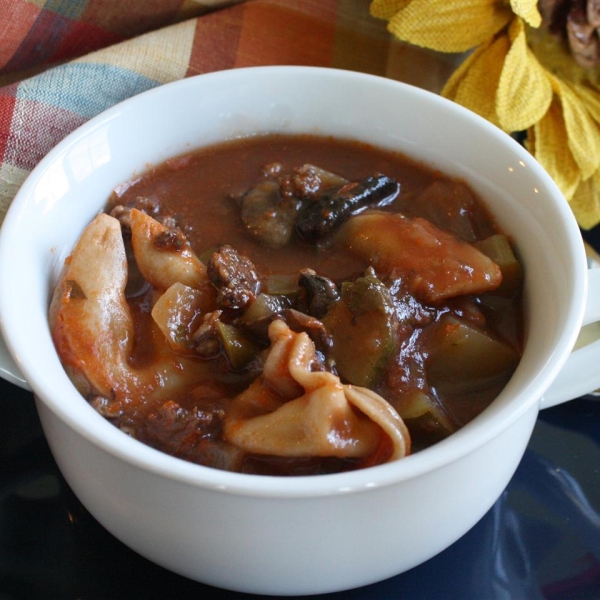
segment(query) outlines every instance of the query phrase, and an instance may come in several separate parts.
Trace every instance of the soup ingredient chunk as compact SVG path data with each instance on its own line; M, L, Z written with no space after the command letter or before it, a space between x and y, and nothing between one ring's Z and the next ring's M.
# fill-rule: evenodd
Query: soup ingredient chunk
M371 272L353 282L343 282L341 301L333 305L324 319L324 323L331 333L333 338L332 356L336 369L345 380L356 385L370 387L377 383L384 371L387 362L397 349L398 345L397 323L395 307L388 288Z
M281 197L280 192L280 186L278 182L271 180L256 183L243 197L241 203L241 217L250 234L266 246L276 248L286 245L292 237L300 201L293 197Z
M191 248L186 238L178 230L167 227L149 215L137 209L132 209L130 214L131 226L131 241L138 268L146 281L156 288L165 290L175 283L179 282L193 288L202 289L209 293L208 279L205 266L198 258Z
M507 375L513 372L519 360L519 354L506 343L496 338L464 319L449 315L445 316L427 330L426 336L431 336L431 351L426 364L430 384L443 396L459 394L463 395L495 385L500 381L503 385L507 379Z
M239 254L235 249L228 245L224 245L211 255L207 266L209 279L218 291L217 302L221 307L237 309L244 308L254 301L260 290L260 277L252 261L245 256Z
M508 238L502 234L496 234L474 244L479 250L494 261L499 267L502 273L502 282L496 292L503 296L513 296L519 293L523 282L523 271L520 263L516 256Z
M344 226L340 234L344 244L355 253L369 261L378 273L402 278L411 293L421 300L432 303L436 303L456 296L468 294L481 294L495 289L501 285L502 275L499 266L472 245L458 239L422 218L409 218L401 214L372 211L351 218Z
M339 299L340 295L338 288L331 279L318 275L314 270L306 268L301 270L299 274L299 285L305 290L307 298L307 306L309 314L317 318L321 318L325 316L329 307Z
M397 182L384 175L367 177L364 181L348 183L335 192L318 197L303 208L297 222L296 228L301 238L310 242L315 242L331 233L352 215L360 212L368 207L384 206L392 202L399 192L399 186Z
M136 383L127 363L133 340L133 322L124 292L127 281L127 262L119 221L102 213L87 227L66 264L54 293L50 309L50 324L54 341L61 354L62 361L79 390L84 394L92 392L109 397L113 390L126 390Z

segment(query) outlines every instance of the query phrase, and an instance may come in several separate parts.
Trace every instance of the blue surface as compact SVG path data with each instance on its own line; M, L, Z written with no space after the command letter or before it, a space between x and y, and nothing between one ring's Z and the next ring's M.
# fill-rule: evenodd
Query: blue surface
M335 600L399 599L406 600L474 599L481 600L587 600L600 599L600 400L586 397L542 412L521 465L504 493L487 515L467 534L446 551L413 570L383 582L347 592L314 597ZM45 442L30 393L0 381L0 599L116 600L138 598L250 599L259 597L219 590L181 578L141 558L112 537L89 515L64 482Z

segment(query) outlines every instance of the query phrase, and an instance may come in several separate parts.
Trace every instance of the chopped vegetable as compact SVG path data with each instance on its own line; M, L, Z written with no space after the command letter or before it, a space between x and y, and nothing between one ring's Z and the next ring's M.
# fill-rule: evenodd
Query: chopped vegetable
M457 430L457 426L451 420L441 404L430 395L421 390L414 390L400 405L396 404L397 409L410 431L412 438L420 440L423 445L429 445L447 437Z
M152 317L164 335L171 349L180 354L194 354L194 342L191 336L205 302L202 291L187 286L181 283L173 283L156 302L152 310Z
M383 175L369 177L363 181L350 183L333 193L324 195L307 205L301 212L296 224L296 229L301 238L306 241L313 242L318 240L329 234L351 216L370 206L372 207L383 206L390 203L397 195L399 191L399 185L395 180Z
M286 245L292 237L299 204L295 198L282 198L279 193L279 184L275 181L268 180L259 183L252 187L242 198L241 217L250 235L262 244L274 248L278 248Z
M501 234L497 234L483 240L474 244L474 246L487 256L499 266L502 273L502 283L494 293L508 296L512 296L518 292L522 287L523 281L523 270L521 264L517 258L507 237Z
M277 296L264 293L261 293L238 321L247 325L266 319L269 319L280 314L291 305L288 299L283 296Z
M218 321L218 330L222 347L233 370L241 370L253 359L257 356L260 350L259 346L256 344L238 328L232 325L226 324Z
M264 290L267 294L274 295L284 295L292 298L297 297L300 291L298 280L298 274L272 274L274 275L269 275L265 283Z
M427 331L430 353L426 364L429 383L443 397L466 394L492 385L500 380L507 380L516 367L520 359L518 352L505 342L494 338L487 332L456 316L446 315Z
M338 372L342 378L353 384L367 387L376 383L382 375L388 360L398 347L398 341L396 333L396 317L393 302L388 290L382 282L374 276L369 274L353 282L346 282L342 287L342 298L332 306L322 321L331 332L333 339L332 355Z
M280 315L291 306L291 301L285 296L279 296L261 293L243 314L243 315L236 320L236 324L250 331L255 335L259 337L267 338L267 329L269 324L275 317Z

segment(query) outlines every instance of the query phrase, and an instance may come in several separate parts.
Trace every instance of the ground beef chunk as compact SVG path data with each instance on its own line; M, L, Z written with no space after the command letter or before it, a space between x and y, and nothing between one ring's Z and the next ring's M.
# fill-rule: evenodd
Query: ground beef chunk
M203 321L193 335L194 342L196 351L199 356L206 359L214 358L220 354L221 348L218 326L222 312L220 309L209 313L203 316Z
M217 303L221 308L238 309L243 309L253 302L260 290L260 278L256 268L250 259L240 254L230 246L224 245L212 254L207 265L208 276L213 284L217 289Z
M138 196L124 204L116 204L109 214L115 218L118 219L124 232L130 232L131 228L131 213L132 209L136 209L147 214L167 227L172 228L176 227L177 223L174 217L160 214L161 207L158 200L149 198L144 196Z
M163 231L156 235L153 240L153 245L158 249L176 252L181 251L187 244L186 238L179 228L170 228Z
M263 166L262 173L265 178L273 178L277 177L281 173L283 169L283 164L276 162L272 162L274 163L269 163Z
M168 401L149 414L144 426L138 430L140 440L160 450L189 461L212 466L226 470L238 470L242 456L239 450L218 440L224 415L222 403L216 398L213 402L205 402L201 408L186 409L173 401Z
M308 166L305 166L296 170L290 175L280 180L280 189L281 193L284 198L293 197L304 199L311 198L321 190L321 180L315 169Z

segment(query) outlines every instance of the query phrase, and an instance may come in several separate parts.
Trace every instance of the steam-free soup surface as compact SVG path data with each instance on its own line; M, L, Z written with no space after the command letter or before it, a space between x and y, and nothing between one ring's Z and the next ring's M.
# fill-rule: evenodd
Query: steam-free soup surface
M124 334L112 342L124 359L108 373L97 347L84 362L74 348L82 337L77 321L91 304L83 276L77 275L77 248L55 293L51 315L56 345L73 380L101 414L130 435L175 456L217 468L272 475L320 474L366 467L405 457L453 433L481 412L499 394L517 366L521 351L521 267L508 237L498 230L483 204L466 185L397 154L356 142L311 136L264 136L225 143L173 158L117 188L108 202L106 220L95 224L98 239L119 235L127 258L126 285L122 298L114 291Z

